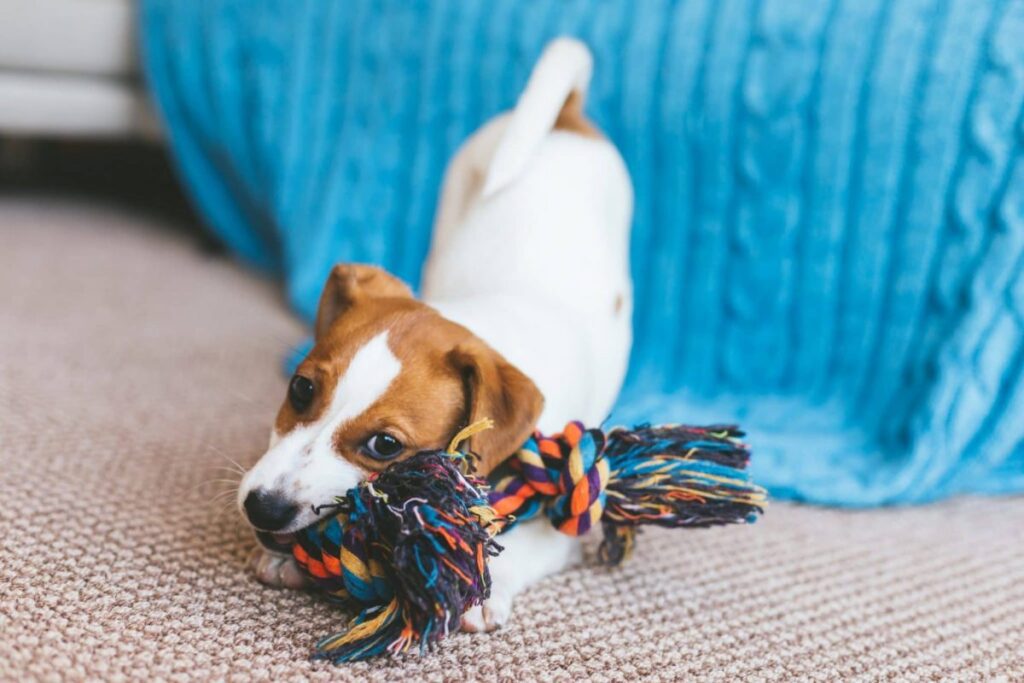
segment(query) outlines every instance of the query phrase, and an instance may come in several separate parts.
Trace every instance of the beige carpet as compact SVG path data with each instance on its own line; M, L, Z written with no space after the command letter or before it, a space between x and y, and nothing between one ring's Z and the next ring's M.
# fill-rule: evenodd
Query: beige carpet
M311 642L341 625L341 616L314 596L261 588L246 575L242 563L252 542L221 492L230 491L230 459L249 464L258 455L284 384L278 368L282 354L303 330L285 311L278 291L232 264L204 257L186 242L137 218L86 206L0 200L0 680L299 680L662 680L701 679L1024 680L1024 500L959 500L926 508L856 513L775 505L763 523L746 529L647 533L634 560L622 570L577 569L548 580L519 600L511 626L494 635L455 635L432 655L336 667L306 659Z

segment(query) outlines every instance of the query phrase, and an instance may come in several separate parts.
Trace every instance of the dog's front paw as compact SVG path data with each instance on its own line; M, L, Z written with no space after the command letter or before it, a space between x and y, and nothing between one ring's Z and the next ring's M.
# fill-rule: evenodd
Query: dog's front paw
M484 603L473 607L463 615L461 622L461 630L468 632L476 633L493 631L502 627L506 624L511 614L513 601L511 595L502 591L496 591L492 589L491 597L487 599Z
M249 566L256 578L262 583L268 586L298 589L305 587L307 578L298 565L294 557L273 552L258 546L253 552L249 560Z

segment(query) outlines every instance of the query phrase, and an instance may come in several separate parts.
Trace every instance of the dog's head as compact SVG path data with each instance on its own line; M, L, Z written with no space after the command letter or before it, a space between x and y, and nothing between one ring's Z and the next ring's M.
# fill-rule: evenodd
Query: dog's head
M423 450L444 448L461 428L483 417L491 417L497 426L472 438L471 449L480 456L484 473L514 451L528 436L541 413L543 398L532 381L476 336L416 299L406 285L380 268L360 265L336 265L321 296L315 328L315 345L292 377L272 431L269 448L240 484L238 502L252 526L267 532L291 533L330 513L316 510L359 483L366 475Z

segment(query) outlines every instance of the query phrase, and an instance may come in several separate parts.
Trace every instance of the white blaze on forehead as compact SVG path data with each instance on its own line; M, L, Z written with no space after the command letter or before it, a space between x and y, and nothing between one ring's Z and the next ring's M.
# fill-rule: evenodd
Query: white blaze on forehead
M388 332L383 332L374 337L356 352L344 374L336 384L330 406L326 416L321 418L321 423L326 417L327 423L326 428L321 430L317 437L318 442L326 440L329 447L335 432L340 426L363 413L381 397L401 370L401 364L392 352L387 343Z
M328 407L316 422L298 426L284 435L272 434L268 451L241 481L238 500L240 507L250 491L259 488L277 492L296 503L300 513L287 531L298 529L311 523L318 517L311 508L331 502L361 481L363 474L360 469L336 453L333 444L334 435L341 426L362 414L384 394L401 369L401 364L387 344L388 332L382 332L363 345L354 355L348 367L335 386Z

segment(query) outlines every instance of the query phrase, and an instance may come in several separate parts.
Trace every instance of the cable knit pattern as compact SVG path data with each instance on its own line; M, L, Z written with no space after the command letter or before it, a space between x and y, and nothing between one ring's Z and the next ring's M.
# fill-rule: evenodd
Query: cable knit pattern
M754 474L779 496L852 505L928 500L963 491L1024 491L1024 9L1015 0L732 0L590 1L450 0L433 3L275 0L255 7L240 0L146 0L142 17L145 65L183 177L211 226L243 259L285 277L290 301L304 317L311 318L325 274L336 260L371 261L417 282L445 163L462 140L488 118L512 105L545 41L564 32L582 38L595 51L595 79L586 109L621 149L634 178L637 203L632 255L636 285L636 341L631 371L616 418L623 421L743 421L755 449Z

